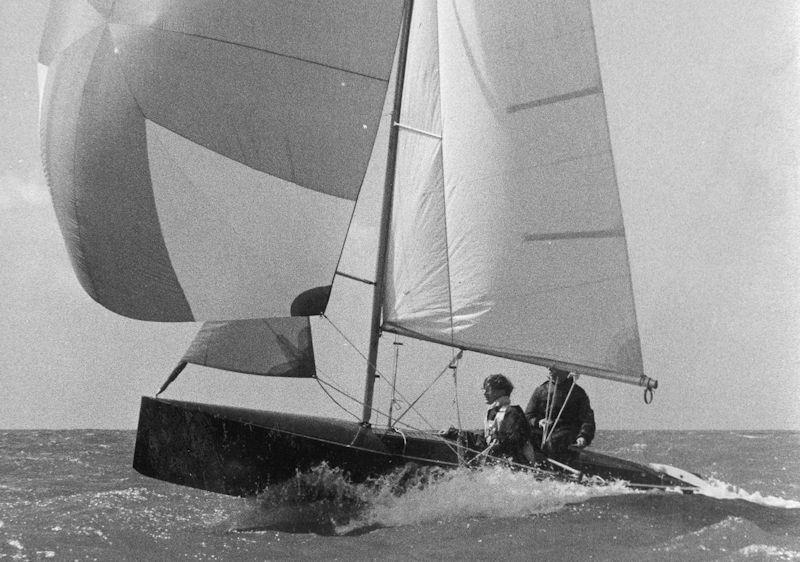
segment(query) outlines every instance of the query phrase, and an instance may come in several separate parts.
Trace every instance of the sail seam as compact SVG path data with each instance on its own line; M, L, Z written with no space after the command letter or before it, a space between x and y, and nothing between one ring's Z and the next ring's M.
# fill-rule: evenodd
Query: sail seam
M531 295L538 295L574 289L576 288L594 285L626 278L624 275L617 275L615 276L609 276L592 279L579 283L561 286L555 286L545 287L541 290L529 293L526 294Z
M389 77L383 78L364 73L354 71L328 64L311 60L305 59L301 57L273 51L265 48L249 45L226 39L210 37L195 33L145 25L125 22L110 22L109 25L116 25L135 28L140 28L161 31L161 32L197 38L203 40L225 44L270 54L279 57L293 60L341 72L348 74L386 83L389 81Z
M174 314L177 309L182 316L181 320L194 321L194 312L176 272L166 243L155 202L148 162L147 186L152 196L152 213L159 229L156 243L160 245L165 261L155 258L159 265L172 274L166 289L170 297L176 297L181 302L176 305L170 305L169 313ZM106 41L109 48L114 49L114 38L108 26L104 26L93 53L88 67L87 80L101 70L98 70L100 49ZM117 71L122 86L128 94L143 121L147 119L139 100L132 89L123 64L108 63L110 68ZM78 240L82 249L80 255L84 263L89 263L89 253L83 250L85 246L84 241L82 221L78 220L78 198L73 196L71 201L78 232ZM105 292L96 282L96 275L88 274L82 277L90 284L92 297L102 303L108 295L107 288ZM163 288L165 276L157 272L150 272L139 266L135 273L143 279ZM109 303L103 305L116 312L124 306L124 310L130 311L131 300L129 295L121 300L115 300L113 305ZM86 110L86 83L78 111L77 122L81 122ZM77 178L76 170L78 166L77 135L72 156L72 177ZM163 318L149 310L147 315L153 318ZM147 143L147 130L141 130ZM149 162L149 155L145 155L145 160ZM126 316L130 314L118 312Z

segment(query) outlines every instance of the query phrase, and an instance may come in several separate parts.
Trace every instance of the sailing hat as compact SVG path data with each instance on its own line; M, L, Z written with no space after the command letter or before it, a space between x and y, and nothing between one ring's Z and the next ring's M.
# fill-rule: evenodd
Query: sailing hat
M566 376L570 374L570 371L554 366L549 367L549 372L554 375L560 375L558 374L564 375Z

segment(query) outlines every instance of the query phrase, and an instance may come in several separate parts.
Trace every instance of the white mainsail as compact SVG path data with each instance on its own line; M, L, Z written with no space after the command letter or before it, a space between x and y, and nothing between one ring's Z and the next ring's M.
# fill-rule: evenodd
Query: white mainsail
M645 384L625 238L606 117L589 2L515 1L498 3L415 1L417 24L413 26L405 86L391 242L388 253L389 280L385 302L385 327L392 331L457 347L543 365L559 365L584 373Z

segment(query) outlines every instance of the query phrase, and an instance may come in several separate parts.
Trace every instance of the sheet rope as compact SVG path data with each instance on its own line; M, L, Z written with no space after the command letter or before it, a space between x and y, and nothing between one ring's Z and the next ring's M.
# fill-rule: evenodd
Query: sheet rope
M576 384L578 375L574 374L572 376L572 383L559 411L554 421L543 430L542 441L542 449L550 439ZM546 410L546 419L550 422L555 401L555 394L558 386L553 382L551 384L552 388L552 392L548 392Z

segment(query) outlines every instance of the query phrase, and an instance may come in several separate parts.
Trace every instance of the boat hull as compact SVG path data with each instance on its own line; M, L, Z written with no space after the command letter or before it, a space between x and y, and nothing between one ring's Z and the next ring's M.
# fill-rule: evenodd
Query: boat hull
M358 423L335 419L154 398L142 397L133 466L141 474L165 481L228 495L245 496L255 495L270 485L284 481L323 462L346 472L351 480L358 482L393 470L412 462L421 465L455 468L459 463L456 442L444 439L435 432L402 431L364 427ZM684 487L684 483L647 466L591 451L574 449L556 459L551 476L581 480L588 476L624 480L635 486L646 488Z
M411 461L425 465L458 466L455 444L431 434L401 434L390 431L365 428L358 423L335 419L143 397L140 412L133 466L140 473L161 480L229 495L248 496L259 492L269 485L289 479L296 474L324 462L345 471L353 481L362 481L370 476L386 473Z

